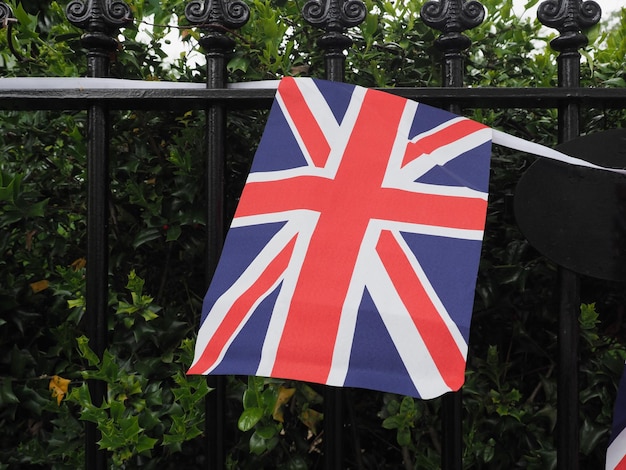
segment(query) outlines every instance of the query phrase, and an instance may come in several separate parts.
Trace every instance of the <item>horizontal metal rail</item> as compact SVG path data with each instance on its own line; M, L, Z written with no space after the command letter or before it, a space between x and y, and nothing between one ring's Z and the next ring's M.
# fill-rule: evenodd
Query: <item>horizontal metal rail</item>
M94 88L41 89L2 88L0 78L0 110L69 110L86 109L95 103L107 106L111 109L170 110L204 109L208 104L227 103L230 108L250 108L269 107L275 95L275 88L237 88L217 89L181 88ZM381 90L428 104L439 106L454 103L464 108L556 108L562 102L576 103L583 107L594 108L619 109L626 107L626 88L485 88L385 88Z

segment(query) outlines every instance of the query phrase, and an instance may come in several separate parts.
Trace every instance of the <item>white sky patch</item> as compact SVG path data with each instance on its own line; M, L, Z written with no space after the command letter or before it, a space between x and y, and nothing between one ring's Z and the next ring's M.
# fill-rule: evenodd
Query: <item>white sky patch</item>
M167 64L171 64L180 57L181 53L185 53L187 62L190 67L202 65L206 62L204 56L196 40L187 41L183 42L180 38L179 29L170 27L170 31L165 37L162 47L167 56L163 61ZM593 0L599 4L602 10L602 17L601 21L612 24L616 21L618 12L623 8L626 8L626 0ZM517 16L537 21L537 9L542 0L539 0L534 6L527 8L526 6L532 0L513 0L513 10ZM154 30L158 26L150 26L154 21L154 15L142 18L142 22L138 24L139 32L136 40L148 43L150 40L150 32ZM552 34L556 35L559 33L555 29L543 27L542 31L547 35ZM538 48L547 47L547 43L543 41L538 40L534 42ZM171 19L169 24L173 26L178 26L178 18L174 15Z
M184 41L180 38L179 19L174 14L168 23L171 27L161 43L162 50L168 55L162 60L167 64L171 64L180 58L183 53L186 55L187 64L191 67L204 64L205 60L204 56L196 40ZM143 43L150 43L153 31L160 29L167 25L154 26L154 14L137 20L138 32L136 40Z

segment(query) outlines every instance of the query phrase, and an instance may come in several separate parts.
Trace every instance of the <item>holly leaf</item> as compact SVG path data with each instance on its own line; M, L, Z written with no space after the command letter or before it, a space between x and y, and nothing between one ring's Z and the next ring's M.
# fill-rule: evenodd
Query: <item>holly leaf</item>
M49 389L52 393L52 397L57 399L57 403L60 407L61 402L67 393L69 385L71 381L56 375L51 378L49 385Z

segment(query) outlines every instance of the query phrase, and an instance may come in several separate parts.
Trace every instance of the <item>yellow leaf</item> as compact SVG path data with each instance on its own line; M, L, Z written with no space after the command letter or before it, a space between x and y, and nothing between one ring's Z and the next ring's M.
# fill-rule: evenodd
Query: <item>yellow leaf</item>
M77 259L71 263L71 267L76 271L78 271L82 269L86 266L86 259L84 258L79 258Z
M282 407L289 401L294 394L296 390L295 388L286 388L282 386L279 389L278 395L274 409L272 415L274 420L283 423L284 419Z
M48 288L49 286L49 281L47 280L42 280L31 283L30 285L32 292L36 294L37 293L42 291Z
M31 251L32 247L33 239L37 232L36 230L32 230L28 232L27 231L25 241L26 249L27 251Z
M67 395L69 385L71 381L69 379L65 379L59 376L55 375L51 379L49 385L49 389L52 393L52 396L57 398L57 402L59 406L66 393Z
M323 414L312 409L309 408L302 411L299 417L301 421L313 434L317 434L317 428L323 418Z

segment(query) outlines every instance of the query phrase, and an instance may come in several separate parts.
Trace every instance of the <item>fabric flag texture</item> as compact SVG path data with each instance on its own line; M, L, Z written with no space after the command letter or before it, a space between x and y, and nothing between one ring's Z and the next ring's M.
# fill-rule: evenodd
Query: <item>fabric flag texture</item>
M614 410L613 424L609 446L607 451L606 466L606 470L626 470L626 365L618 388L618 392Z
M460 388L463 384L475 287L486 215L492 130L478 122L384 92L341 83L304 78L286 78L281 81L215 273L204 301L202 320L190 374L235 374L264 376L387 391L422 398L431 398Z

